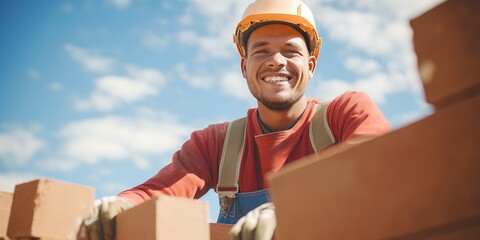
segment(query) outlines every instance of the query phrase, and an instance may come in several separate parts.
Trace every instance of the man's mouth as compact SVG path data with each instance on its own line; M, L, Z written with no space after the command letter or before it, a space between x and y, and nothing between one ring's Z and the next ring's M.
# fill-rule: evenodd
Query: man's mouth
M265 76L267 77L263 77L262 80L263 80L270 83L276 83L289 81L291 78L287 76Z

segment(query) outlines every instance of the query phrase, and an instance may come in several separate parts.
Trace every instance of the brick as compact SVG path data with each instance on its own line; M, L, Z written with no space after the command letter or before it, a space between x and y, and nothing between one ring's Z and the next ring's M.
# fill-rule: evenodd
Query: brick
M472 98L456 103L410 125L354 146L347 147L333 154L313 155L287 166L269 177L271 189L272 199L276 206L278 239L382 239L391 238L408 239L445 238L449 236L458 236L462 239L478 238L480 223L480 157L479 144L480 94Z
M191 199L159 195L119 214L116 219L116 240L135 240L139 239L146 240L171 239L179 240L188 239L208 240L210 236L209 229L207 203L200 201Z
M7 230L8 224L11 208L13 196L13 193L7 192L0 192L0 239L5 239L7 235Z
M233 224L224 224L214 223L210 223L210 240L227 240L228 238L228 233L233 226Z
M29 238L52 239L76 239L79 228L82 221L88 214L93 205L94 197L94 188L83 186L50 179L36 179L32 181L16 185L14 193L7 235L11 238Z
M443 234L439 234L434 237L433 237L429 239L436 240L450 240L454 239L471 240L478 240L480 236L480 226L479 221L480 219L476 219L476 224L474 225L470 224L471 226L462 227L457 229L453 229L453 231L445 231L441 233ZM411 236L413 237L409 239L414 239L415 236ZM471 222L475 224L475 221ZM420 239L421 238L417 238L415 239ZM447 228L448 230L448 225Z
M410 21L413 31L413 36L414 48L417 55L417 62L420 75L423 85L427 102L432 103L438 109L449 105L480 92L480 68L477 66L480 61L480 13L480 1L476 0L448 0L414 19Z

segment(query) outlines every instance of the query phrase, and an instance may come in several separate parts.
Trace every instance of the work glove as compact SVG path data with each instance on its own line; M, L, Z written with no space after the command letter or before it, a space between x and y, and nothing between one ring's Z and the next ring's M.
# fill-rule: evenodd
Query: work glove
M275 207L272 203L265 203L256 208L249 212L236 223L229 232L228 236L230 240L270 240L273 238L276 226Z
M119 197L115 196L111 196L95 200L94 205L88 217L84 220L82 228L84 228L83 230L90 240L113 240L115 237L115 219L116 215L134 206L134 204L124 198Z

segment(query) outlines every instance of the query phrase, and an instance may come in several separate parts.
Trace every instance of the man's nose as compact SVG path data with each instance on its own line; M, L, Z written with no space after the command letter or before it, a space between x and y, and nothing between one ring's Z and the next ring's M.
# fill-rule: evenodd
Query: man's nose
M272 54L267 61L267 65L271 67L285 66L287 62L287 59L280 53L282 52L276 52Z

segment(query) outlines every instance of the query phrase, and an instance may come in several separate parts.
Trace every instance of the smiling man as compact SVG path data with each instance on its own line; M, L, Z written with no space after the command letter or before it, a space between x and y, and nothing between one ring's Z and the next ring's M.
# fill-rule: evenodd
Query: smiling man
M247 81L250 90L252 94L258 101L258 110L261 120L269 129L274 131L287 129L304 111L307 103L305 94L309 80L312 78L316 64L316 58L310 55L302 35L295 29L290 26L282 24L272 24L263 26L253 31L248 40L246 56L241 60L241 64L243 76Z
M116 214L157 194L194 198L199 198L212 188L219 194L221 210L217 222L235 224L230 233L230 239L272 239L275 227L275 217L274 206L270 202L267 178L268 173L277 171L287 164L311 154L321 152L334 145L351 142L355 139L382 134L390 130L390 125L380 110L365 93L348 91L330 102L306 96L307 87L314 74L321 44L310 9L303 2L296 0L257 0L248 7L234 34L234 38L241 57L241 69L252 95L257 99L258 107L249 109L245 118L229 122L210 125L204 129L193 132L190 138L172 158L172 162L144 183L121 193L117 196L98 200L93 214L85 222L92 239L113 239L113 218Z

